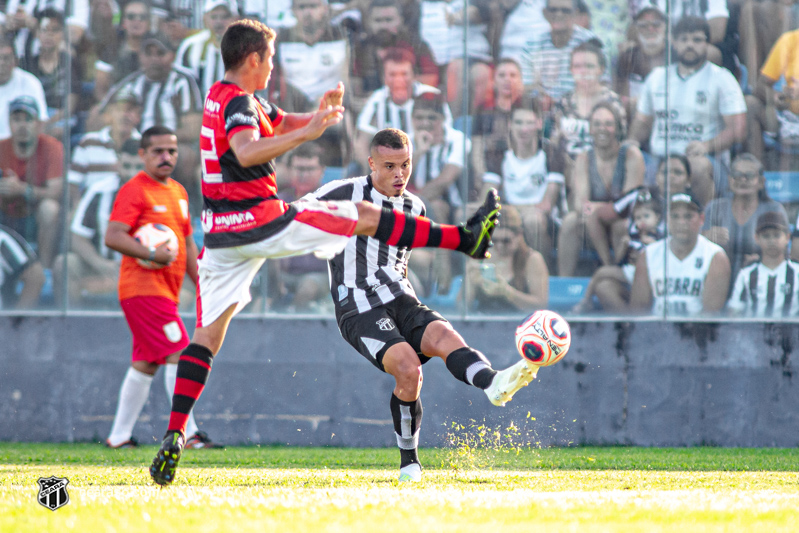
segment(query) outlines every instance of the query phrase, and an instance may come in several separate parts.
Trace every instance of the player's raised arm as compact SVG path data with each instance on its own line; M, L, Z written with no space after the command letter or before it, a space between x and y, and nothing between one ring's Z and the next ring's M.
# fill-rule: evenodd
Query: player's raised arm
M320 137L328 127L338 124L343 118L343 108L337 107L317 111L308 115L311 119L303 126L284 133L280 133L280 128L275 128L275 135L271 137L261 137L257 129L246 129L236 132L230 139L230 146L243 168L266 163L282 155L303 143ZM289 120L292 115L288 114L284 117L284 121Z

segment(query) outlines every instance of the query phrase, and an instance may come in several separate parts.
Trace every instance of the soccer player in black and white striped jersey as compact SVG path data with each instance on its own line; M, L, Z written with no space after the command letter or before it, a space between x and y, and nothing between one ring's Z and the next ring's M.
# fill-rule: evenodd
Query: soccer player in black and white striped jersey
M6 226L0 225L0 309L21 309L32 308L36 306L45 278L43 269L30 245L16 232ZM17 288L20 281L22 285L22 290L18 292Z
M738 275L727 307L732 314L756 317L777 317L796 316L799 309L799 264L786 258L790 237L787 220L781 212L765 212L757 220L755 240L761 250L761 260L742 269Z
M407 277L408 260L411 250L407 245L391 245L366 235L351 237L344 250L329 261L332 294L339 328L344 339L377 368L393 376L396 382L389 404L401 457L399 481L417 482L422 478L417 451L422 412L420 393L422 378L422 365L434 357L441 358L456 379L483 390L494 405L504 405L520 389L534 379L538 368L522 360L504 371L496 372L482 353L468 346L463 339L443 317L419 301ZM364 201L380 207L417 216L425 214L425 206L419 197L405 190L411 175L413 154L409 136L400 130L391 128L378 131L370 145L370 175L328 183L306 199Z

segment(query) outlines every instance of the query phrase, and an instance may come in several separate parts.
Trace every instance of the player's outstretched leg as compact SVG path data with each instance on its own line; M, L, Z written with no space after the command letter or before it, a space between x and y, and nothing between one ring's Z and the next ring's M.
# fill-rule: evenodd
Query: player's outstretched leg
M515 393L535 379L539 367L529 363L525 358L518 362L507 369L497 372L492 381L490 386L484 390L492 404L499 406L503 406L506 402L510 401Z
M514 394L533 380L537 373L539 367L523 359L506 370L496 371L491 368L490 363L482 353L470 347L462 347L449 354L446 359L446 365L449 371L459 380L483 390L494 405L500 406L511 400Z
M150 468L150 474L155 483L159 485L164 486L171 484L174 480L178 464L184 447L185 439L184 435L179 431L167 431L166 435L156 456Z
M482 206L463 225L438 224L425 217L415 216L386 207L381 210L379 221L373 238L392 246L410 248L429 247L456 250L477 259L489 258L488 250L491 245L491 237L498 222L500 209L499 197L495 189L490 189Z
M420 482L422 470L418 457L418 441L423 411L421 399L409 402L400 400L396 395L392 393L390 405L398 446L401 454L401 464L399 482Z

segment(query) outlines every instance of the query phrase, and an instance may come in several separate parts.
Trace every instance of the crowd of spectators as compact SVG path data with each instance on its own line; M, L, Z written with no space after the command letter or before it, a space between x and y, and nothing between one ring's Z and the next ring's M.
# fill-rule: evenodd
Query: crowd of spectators
M139 168L135 149L140 132L154 125L166 125L178 133L180 160L174 176L189 192L191 216L200 219L201 155L198 142L204 93L224 74L219 42L228 24L241 17L257 18L278 30L273 73L262 97L291 112L313 109L324 91L344 81L346 118L311 146L277 162L279 184L291 200L324 182L368 173L368 142L378 129L394 126L410 133L414 143L414 171L407 189L423 198L431 217L441 222L459 221L489 186L498 188L504 204L512 207L511 224L496 235L497 261L468 269L447 255L421 252L411 266L423 297L439 298L463 281L469 309L530 311L548 305L548 276L594 278L577 311L585 312L720 312L729 300L736 314L776 313L779 305L758 303L785 289L791 276L774 274L782 285L759 296L757 283L745 285L738 276L767 276L779 253L799 257L788 236L799 202L781 204L769 198L767 176L777 176L785 188L799 169L799 2L787 0L349 0L0 0L0 283L3 307L35 307L38 300L89 307L113 292L118 256L104 248L102 236L117 188ZM263 276L270 305L301 311L325 306L324 266L284 261ZM686 268L687 257L701 264L692 275L672 279L669 260ZM686 291L698 291L700 304L681 299ZM768 243L768 268L761 266L763 243Z

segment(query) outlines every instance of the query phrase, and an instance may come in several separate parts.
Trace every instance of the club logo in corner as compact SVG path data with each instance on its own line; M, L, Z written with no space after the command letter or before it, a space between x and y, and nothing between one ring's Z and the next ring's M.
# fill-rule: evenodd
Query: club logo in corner
M39 490L37 501L43 506L53 511L69 503L69 496L66 487L69 483L68 479L53 476L48 478L38 478Z

